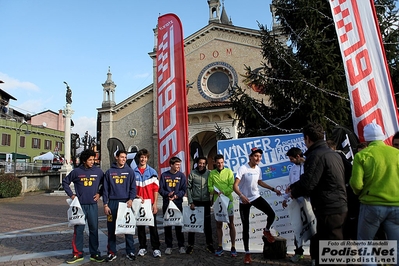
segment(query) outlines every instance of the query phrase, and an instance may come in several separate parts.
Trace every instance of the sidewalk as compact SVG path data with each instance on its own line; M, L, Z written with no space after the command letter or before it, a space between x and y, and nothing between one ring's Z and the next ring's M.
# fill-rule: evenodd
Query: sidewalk
M67 226L66 215L68 207L65 196L51 196L45 193L33 192L16 198L6 199L0 199L0 265L66 265L65 260L71 257L71 243L73 228ZM157 217L161 243L162 258L153 258L151 248L146 256L138 258L134 261L129 261L125 256L123 237L117 237L118 251L118 259L108 264L113 265L192 265L227 265L231 266L238 265L243 265L244 254L240 253L233 259L227 251L223 257L216 257L205 250L205 239L204 234L196 234L196 244L192 255L179 254L177 248L173 249L172 255L164 255L165 247L162 220L162 200L160 196L158 201L159 213ZM310 265L310 259L308 255L300 263L294 264L289 261L290 254L283 260L274 260L264 259L262 254L252 254L254 261L251 265ZM106 218L103 214L102 204L99 204L99 227L100 251L106 256L107 235ZM88 246L88 237L85 235L85 260L73 265L97 265L97 263L89 261ZM138 243L137 236L135 236L136 252L138 251ZM214 240L216 243L216 232L214 232ZM185 236L187 241L187 232Z

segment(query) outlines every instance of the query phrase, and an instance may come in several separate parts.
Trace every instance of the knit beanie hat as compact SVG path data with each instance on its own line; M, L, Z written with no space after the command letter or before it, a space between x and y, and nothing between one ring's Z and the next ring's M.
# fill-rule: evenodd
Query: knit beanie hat
M364 128L364 137L365 141L384 140L385 138L385 136L382 130L381 126L375 123L368 123Z

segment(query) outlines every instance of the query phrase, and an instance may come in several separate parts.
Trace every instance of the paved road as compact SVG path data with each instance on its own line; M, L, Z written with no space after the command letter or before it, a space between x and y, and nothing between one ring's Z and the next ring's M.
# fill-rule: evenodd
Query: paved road
M0 199L0 265L66 265L65 260L71 256L71 250L72 228L65 222L67 209L66 196L53 196L49 194L40 192L32 192L16 198L6 199ZM123 237L118 237L118 259L106 264L115 265L193 265L227 265L231 266L243 264L243 254L239 253L238 257L232 258L227 254L221 257L216 257L205 250L205 239L203 234L196 234L196 244L192 255L179 254L176 247L171 255L164 255L160 258L154 258L149 254L132 262L125 258L124 241ZM276 260L265 259L262 254L253 254L254 261L252 265L295 265L288 260L289 254L286 259ZM100 216L99 223L100 250L105 256L106 252L107 233L105 216ZM85 235L85 260L74 265L96 265L97 263L89 261L88 244L88 237ZM158 216L159 231L161 242L161 248L162 254L165 249L162 221ZM310 265L310 257L306 255L304 260L296 265ZM102 215L103 211L101 206L98 213ZM137 240L135 237L136 251L138 250Z

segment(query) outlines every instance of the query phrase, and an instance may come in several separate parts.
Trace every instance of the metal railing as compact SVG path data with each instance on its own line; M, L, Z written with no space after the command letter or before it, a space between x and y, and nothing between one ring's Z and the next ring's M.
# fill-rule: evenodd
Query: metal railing
M39 173L50 172L54 172L58 171L54 169L51 163L35 163L15 162L17 163L11 162L0 162L0 173Z

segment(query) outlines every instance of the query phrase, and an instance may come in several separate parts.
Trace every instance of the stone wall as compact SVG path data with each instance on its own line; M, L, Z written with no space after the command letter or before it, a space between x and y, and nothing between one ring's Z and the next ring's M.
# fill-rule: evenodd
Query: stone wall
M59 188L60 182L60 174L57 172L53 173L39 174L18 174L17 177L20 178L22 185L22 193L41 190L56 190Z

